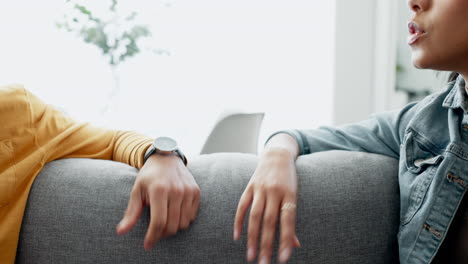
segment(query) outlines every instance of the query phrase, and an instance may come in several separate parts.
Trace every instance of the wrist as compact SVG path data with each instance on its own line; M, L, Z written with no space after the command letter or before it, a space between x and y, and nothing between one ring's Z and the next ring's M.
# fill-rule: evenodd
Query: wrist
M167 164L175 165L179 166L180 165L185 166L185 165L182 159L175 153L160 153L156 152L148 157L145 163L145 165L150 164L157 164L155 163L162 164L160 163Z
M272 146L264 149L263 153L261 154L261 158L264 159L271 159L290 160L294 160L297 158L297 154L285 147L277 146Z
M294 161L298 157L299 153L299 147L298 143L294 137L287 133L278 133L270 138L267 143L263 152L267 155L276 155L274 156L282 155L283 157L292 158Z

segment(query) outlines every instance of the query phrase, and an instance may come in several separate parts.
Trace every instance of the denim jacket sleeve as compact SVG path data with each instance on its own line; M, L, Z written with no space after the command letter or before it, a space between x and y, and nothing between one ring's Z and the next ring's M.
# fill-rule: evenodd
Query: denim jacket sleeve
M375 114L365 121L338 127L321 127L317 129L309 130L285 130L279 131L270 136L267 141L277 134L284 133L291 135L298 143L300 150L300 155L304 155L322 151L333 150L338 150L359 151L380 154L399 159L400 145L402 141L406 127L413 116L417 108L419 108L417 103L411 103L399 111L386 112Z

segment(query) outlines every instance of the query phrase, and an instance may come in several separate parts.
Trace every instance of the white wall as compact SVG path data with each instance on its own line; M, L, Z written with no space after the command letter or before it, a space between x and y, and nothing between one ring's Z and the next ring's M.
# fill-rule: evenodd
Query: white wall
M342 124L356 122L367 118L373 113L399 108L407 103L406 95L395 90L397 43L399 29L398 16L398 8L401 1L375 0L358 0L354 1L344 0L336 0L336 52L334 72L334 124Z
M59 30L53 25L64 14L63 0L37 1L0 1L0 83L22 83L45 100L62 108L76 118L113 128L138 130L151 136L163 134L175 137L190 156L198 153L217 117L226 109L234 108L246 111L262 111L267 113L261 135L261 143L273 131L285 128L308 128L332 123L334 31L334 1L306 0L239 0L235 1L219 0L180 1L176 0L132 1L122 1L127 7L140 10L140 18L151 26L154 37L145 43L166 52L159 55L144 53L128 61L121 67L121 80L122 92L119 98L119 107L106 116L98 114L113 84L109 68L97 49L84 43L72 35ZM104 2L84 1L88 3L97 3L102 6Z
M367 117L372 111L372 101L374 53L375 25L375 0L362 0L358 1L340 0L336 0L336 31L334 81L334 107L333 120L335 124L340 124L353 122L361 120Z

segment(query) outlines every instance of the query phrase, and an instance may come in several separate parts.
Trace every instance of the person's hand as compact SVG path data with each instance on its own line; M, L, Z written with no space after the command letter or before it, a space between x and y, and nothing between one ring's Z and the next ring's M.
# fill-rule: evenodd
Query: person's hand
M200 195L200 189L191 174L177 155L166 155L156 154L150 156L138 174L131 193L127 209L123 218L117 227L117 233L120 235L127 233L134 227L141 215L143 210L146 205L150 206L150 223L144 241L144 248L149 251L156 242L162 238L174 235L179 230L188 228L190 224L195 218L199 207Z
M287 262L292 253L293 247L301 247L295 232L297 194L297 176L295 166L295 158L289 151L277 150L274 149L263 154L255 171L252 177L240 199L238 206L234 224L234 239L238 240L242 232L242 228L245 216L249 207L252 206L250 213L248 225L247 250L247 261L253 261L257 255L258 242L261 223L262 225L262 231L260 249L258 256L259 263L266 264L270 262L272 253L273 242L278 219L280 219L280 244L278 258L281 263Z

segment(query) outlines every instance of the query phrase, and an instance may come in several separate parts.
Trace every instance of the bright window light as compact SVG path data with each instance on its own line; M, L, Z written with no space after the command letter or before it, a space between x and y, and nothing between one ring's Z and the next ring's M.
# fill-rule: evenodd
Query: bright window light
M115 106L110 113L103 114L102 110L114 85L110 68L105 59L97 48L84 42L74 35L57 28L55 23L61 19L67 10L64 0L38 1L17 0L0 2L0 35L2 39L0 53L0 84L20 83L46 101L59 107L77 119L116 129L135 130L152 136L167 135L175 138L189 156L198 153L218 116L227 110L237 109L246 112L266 112L260 139L261 145L269 134L279 129L290 128L309 128L332 123L332 105L335 14L335 1L303 0L238 0L234 1L218 0L179 1L175 0L129 1L119 1L118 9L138 11L138 21L149 25L153 36L142 44L158 52L145 51L123 63L119 72L121 90L117 97ZM103 10L110 1L99 1L80 1L92 9Z

